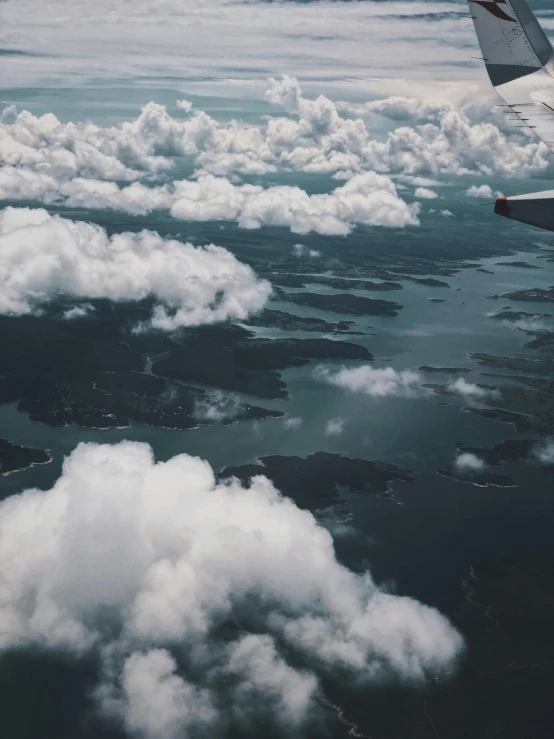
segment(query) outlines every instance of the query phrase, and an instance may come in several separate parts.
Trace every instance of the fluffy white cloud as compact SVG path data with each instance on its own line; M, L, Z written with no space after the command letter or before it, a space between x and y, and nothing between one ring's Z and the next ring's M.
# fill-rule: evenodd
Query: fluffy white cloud
M173 182L164 189L159 181L167 182L176 158L183 158L196 167L196 177L226 178L235 174L261 176L280 170L328 174L346 179L373 171L386 174L421 175L481 173L507 175L536 173L547 168L544 145L505 135L494 123L473 123L465 110L450 103L430 104L408 98L396 97L370 103L370 108L397 118L402 109L415 124L390 131L384 140L375 137L362 119L344 116L335 103L322 95L314 100L304 97L297 80L286 76L270 82L267 99L288 111L288 116L270 117L264 125L254 126L236 122L220 123L202 111L194 111L188 101L179 101L185 119L172 118L164 106L150 102L136 120L105 128L88 123L62 123L50 114L37 117L26 111L16 115L10 107L0 123L0 197L38 199L44 202L60 200L92 207L113 207L135 212L147 212L155 207L169 208L176 202L172 196L181 186L185 200L194 183ZM276 211L302 209L314 203L317 211L320 199L295 188L271 188L257 195L252 219L256 221L262 209L267 223L295 222L298 218L272 212L265 200L279 200ZM207 218L214 207L218 219L229 210L240 219L240 200L248 191L237 188L230 203L226 192L220 195L224 203L200 203L198 217ZM147 188L136 180L156 181L158 188ZM116 188L114 181L134 181L128 188ZM389 193L392 186L380 184Z
M88 123L62 123L51 113L38 117L25 110L16 115L13 107L5 110L0 127L0 164L21 167L63 180L79 177L112 180L133 180L146 173L160 173L171 167L171 162L167 157L173 151L168 145L182 124L168 116L164 107L150 102L136 120L116 127L103 127ZM165 155L155 155L157 148Z
M439 613L411 599L382 592L367 573L358 575L336 562L331 535L307 512L279 494L265 477L255 477L246 489L236 480L218 484L208 463L184 454L156 464L149 445L126 441L116 445L80 444L65 462L61 476L50 490L31 489L0 502L0 649L38 645L79 655L95 652L104 666L95 699L106 714L119 719L129 732L153 739L177 739L198 730L206 735L248 713L250 719L259 711L276 726L297 727L310 716L319 690L319 672L368 683L391 678L416 681L451 668L462 646L461 637Z
M462 377L460 377L448 384L447 389L452 392L460 395L468 399L477 399L487 397L499 397L499 391L493 388L486 388L473 383L469 382Z
M303 422L303 417L289 417L284 420L284 424L285 428L292 430L296 430L300 428Z
M472 453L461 453L455 458L454 464L457 469L462 472L474 472L483 470L485 467L484 461Z
M363 170L373 169L379 172L413 174L436 174L441 173L464 174L471 172L510 174L538 171L547 168L546 149L541 143L522 143L507 136L493 123L472 123L466 111L448 102L427 102L413 98L395 97L370 102L361 108L344 103L340 109L355 115L368 111L376 112L396 120L425 121L412 127L404 126L391 131L384 142L373 138L362 120L343 117L334 103L322 95L312 101L304 97L297 80L286 75L280 80L272 80L267 96L272 103L282 106L289 113L298 116L298 121L282 118L270 121L267 126L266 141L271 151L277 154L279 162L303 171L332 172L344 176Z
M292 186L276 186L265 189L260 186L248 185L236 186L225 179L206 176L195 182L185 181L174 184L174 202L170 210L171 215L182 220L236 220L242 228L258 228L264 225L289 227L294 233L307 233L313 230L317 233L343 235L348 234L355 224L396 227L418 224L416 203L410 206L398 197L395 186L390 178L370 171L356 176L330 193L309 195L302 189Z
M138 182L122 187L115 183L96 180L75 179L59 184L53 178L32 172L24 172L13 167L0 170L0 197L18 199L31 197L48 203L61 202L70 207L119 210L133 214L146 214L158 209L169 210L173 217L188 221L235 220L241 228L254 229L265 225L288 227L294 232L303 234L312 231L323 234L346 235L357 224L392 227L418 225L418 203L409 205L398 196L395 185L389 177L371 172L358 175L330 193L309 195L297 186L276 186L265 188L253 185L235 185L225 178L206 175L195 181L183 180L160 186L147 186Z
M293 252L295 256L302 257L307 256L311 258L317 258L321 256L321 252L318 250L308 248L306 245L299 243L293 245Z
M69 320L86 317L94 312L94 306L89 303L85 303L80 305L77 305L64 311L63 316L64 320Z
M82 299L107 298L114 300L139 300L152 295L158 302L151 320L153 327L169 330L179 326L204 324L234 318L243 319L262 308L271 293L270 283L258 279L249 266L241 263L227 250L212 244L202 248L172 240L164 240L154 232L122 233L109 237L104 229L98 226L50 215L43 209L7 208L0 213L0 313L23 314L39 309L42 304L61 295ZM76 313L69 312L65 318L76 317Z
M534 451L535 455L540 462L546 465L554 465L554 440L546 440L543 444L539 445Z
M314 376L319 379L354 392L361 392L374 397L396 396L405 397L415 397L425 392L421 386L422 378L419 374L410 370L397 371L391 367L376 369L367 364L356 368L343 368L335 372L328 368L320 366L314 370Z
M438 198L438 194L430 189L423 187L419 187L415 190L414 194L416 198L425 199L434 199Z
M216 391L195 403L195 418L202 421L208 421L219 422L236 418L239 413L244 410L244 406L241 402L240 397L231 393L224 393L220 391Z
M483 184L479 186L473 185L467 189L466 194L469 197L495 199L502 196L502 192L498 191L493 192L492 188L487 184Z
M335 418L329 420L326 425L325 430L326 435L333 436L342 434L344 427L345 421L341 418Z

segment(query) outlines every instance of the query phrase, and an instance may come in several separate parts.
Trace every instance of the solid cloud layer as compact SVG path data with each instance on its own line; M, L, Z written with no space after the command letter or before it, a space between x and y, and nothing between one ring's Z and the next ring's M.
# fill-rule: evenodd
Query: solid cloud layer
M314 709L321 672L365 682L390 679L417 680L451 667L461 647L461 637L439 613L415 601L380 591L367 574L355 574L336 562L331 535L317 524L313 516L279 495L266 478L256 477L246 489L237 481L218 484L208 463L184 454L156 464L148 445L126 441L117 445L80 444L65 462L62 474L51 490L29 490L0 502L0 644L3 649L35 645L82 655L94 650L104 667L95 698L102 712L120 721L127 731L153 739L175 739L199 730L204 735L247 716L252 720L260 713L286 732L305 721Z
M169 330L179 326L205 324L232 318L243 319L262 308L269 296L272 287L264 280L259 280L249 266L241 263L229 251L217 246L196 247L188 243L162 239L158 234L147 231L109 235L99 226L52 216L42 209L7 208L0 213L0 314L24 314L39 310L41 305L59 296L69 296L79 299L107 298L113 300L140 300L151 295L157 302L152 318L153 327ZM74 313L65 317L76 317Z

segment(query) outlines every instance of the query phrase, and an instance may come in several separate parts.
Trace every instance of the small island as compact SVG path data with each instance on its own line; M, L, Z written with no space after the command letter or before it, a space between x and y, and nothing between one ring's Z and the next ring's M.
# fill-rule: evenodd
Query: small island
M319 318L311 317L303 317L281 311L269 309L265 309L260 313L252 317L244 323L247 326L275 328L285 331L297 331L331 333L360 333L349 330L356 322L346 320L335 322L329 322Z
M0 474L5 475L24 470L35 465L46 464L52 461L50 454L46 451L28 447L15 445L6 440L0 439Z
M515 311L504 308L497 313L490 316L492 318L498 320L510 321L511 322L529 320L551 319L553 314L545 313L531 313L523 311Z
M423 365L419 367L419 371L427 373L436 373L453 374L457 374L468 373L472 371L471 369L456 367L439 367Z
M471 484L477 487L485 488L490 487L505 488L516 487L513 481L509 476L494 473L487 471L476 471L470 472L457 470L454 466L446 468L442 468L437 471L440 476L451 478L458 482Z
M537 266L524 261L508 261L506 262L500 261L495 263L496 265L501 266L506 266L519 268L530 269L541 269Z
M550 374L554 369L553 363L542 359L523 357L506 357L490 355L485 353L471 353L467 355L469 359L485 366L497 369L506 369L519 372L523 371L538 374Z
M255 338L251 332L236 327L212 326L197 330L188 330L180 345L175 345L165 357L154 364L152 370L156 374L186 382L196 383L270 399L288 398L286 386L277 370L305 366L313 360L340 359L363 360L369 361L374 358L366 348L356 344L328 339L269 339Z
M539 288L534 288L506 293L500 296L498 295L490 296L496 299L500 297L514 301L527 302L550 303L554 303L554 286L547 289Z
M311 510L321 509L334 504L340 499L339 488L343 487L352 492L394 499L390 484L394 479L409 482L414 480L412 472L394 465L378 461L369 461L361 459L353 459L343 455L323 452L317 452L306 457L286 456L266 456L259 459L257 463L225 468L218 476L222 479L236 476L244 485L254 476L261 475L268 477L282 494L293 499L299 507Z
M304 292L302 293L288 293L281 296L283 300L287 300L296 304L327 311L343 314L361 316L365 315L395 317L404 306L392 301L357 296L349 293L325 294Z

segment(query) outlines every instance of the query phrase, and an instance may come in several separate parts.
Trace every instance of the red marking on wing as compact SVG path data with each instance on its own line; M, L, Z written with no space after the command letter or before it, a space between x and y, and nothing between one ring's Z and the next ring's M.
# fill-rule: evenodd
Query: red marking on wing
M480 6L484 8L493 15L498 18L510 22L515 22L515 19L506 14L501 8L499 8L497 3L505 4L506 0L495 0L491 2L483 0L470 0L468 1Z

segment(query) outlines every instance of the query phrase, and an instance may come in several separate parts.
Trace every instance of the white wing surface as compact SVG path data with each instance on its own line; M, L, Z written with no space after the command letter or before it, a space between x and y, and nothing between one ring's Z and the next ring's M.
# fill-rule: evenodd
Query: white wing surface
M551 44L525 0L468 0L470 10L486 67L492 84L506 103L506 112L513 115L515 125L529 128L554 152L554 58Z

